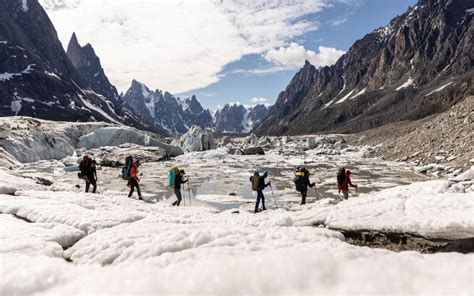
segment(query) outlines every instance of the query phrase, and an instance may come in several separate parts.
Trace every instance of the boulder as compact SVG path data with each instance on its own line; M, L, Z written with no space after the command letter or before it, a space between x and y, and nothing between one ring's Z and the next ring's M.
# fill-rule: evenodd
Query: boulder
M253 145L257 145L258 137L254 134L252 134L246 138L245 142L248 144Z
M4 139L8 138L8 137L11 133L11 129L10 125L9 125L5 123L5 124L0 125L0 139Z
M257 147L253 147L247 148L242 151L244 155L265 155L265 153L262 147L258 146Z
M168 158L168 155L165 150L159 147L154 147L150 146L148 147L132 144L126 144L115 147L104 147L88 151L89 155L98 161L99 165L107 167L119 167L123 166L125 162L125 158L130 155L134 157L134 159L139 159L142 163L157 162L169 159Z
M221 140L220 146L221 144L222 148L224 146L226 146L231 143L231 138L227 136L224 136Z
M317 145L316 141L314 137L309 137L307 143L308 148L310 149L314 149L318 146Z

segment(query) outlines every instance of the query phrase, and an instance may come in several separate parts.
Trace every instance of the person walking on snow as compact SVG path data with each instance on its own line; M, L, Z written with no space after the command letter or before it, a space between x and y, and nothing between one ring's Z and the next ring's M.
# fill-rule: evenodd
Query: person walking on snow
M295 176L294 181L296 188L297 191L301 193L301 201L300 205L305 205L306 203L306 199L308 190L308 186L311 188L315 187L315 183L311 183L309 177L310 173L309 172L305 167L299 166L298 166L295 171Z
M79 165L79 167L80 173L79 171L78 176L79 178L83 178L85 177L88 164L89 158L87 155L84 155Z
M96 165L96 161L94 160L89 159L90 164L88 166L86 170L86 193L88 193L90 188L90 185L94 186L93 187L92 193L96 193L97 185L97 178Z
M263 190L267 187L271 185L271 181L266 184L265 185L265 180L268 176L268 172L264 172L261 176L258 171L255 171L253 176L249 178L252 185L252 189L257 192L257 196L255 208L254 213L258 213L259 211L259 207L260 199L262 202L262 211L266 211L265 202L265 198L263 192Z
M183 179L185 174L185 172L184 170L180 170L178 174L176 175L175 182L174 192L177 198L177 201L176 201L171 205L175 206L179 206L182 199L181 190L181 184L187 183L189 181Z
M130 179L128 185L131 188L128 197L131 198L134 192L135 187L136 188L138 194L139 200L143 200L141 194L139 183L140 179L139 180L138 169L140 165L140 162L137 158L132 164L130 170Z
M338 178L338 189L340 194L342 190L343 195L343 199L348 199L349 197L349 186L356 188L357 188L357 185L353 184L352 183L350 178L351 172L350 170L346 170L343 168L341 168L338 173L337 180Z

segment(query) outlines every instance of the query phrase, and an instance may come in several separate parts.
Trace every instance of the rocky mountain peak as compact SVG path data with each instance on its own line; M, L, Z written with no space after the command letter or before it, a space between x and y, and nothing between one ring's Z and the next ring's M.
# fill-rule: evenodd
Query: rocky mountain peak
M97 120L130 125L144 129L151 128L148 124L141 120L120 101L114 99L117 92L109 86L110 96L104 97L105 92L100 92L88 78L90 76L76 68L72 61L68 57L57 36L57 32L47 14L37 0L13 1L0 0L0 65L2 73L0 79L0 97L2 101L0 105L0 116L28 116L50 120L73 121L93 121ZM77 36L73 35L70 49L79 50ZM78 63L83 60L79 52L74 52L73 60Z
M110 82L103 69L99 58L96 54L91 44L86 44L85 46L81 46L78 40L76 33L73 33L70 39L66 52L68 57L74 66L79 72L88 85L93 91L106 97L112 100L118 100L119 96L117 90Z
M431 114L445 110L466 96L470 87L460 87L471 81L473 68L472 42L474 34L473 15L467 12L473 5L472 0L422 0L403 14L394 18L387 26L375 30L356 42L333 66L316 69L307 62L290 82L285 91L281 92L274 107L266 118L256 127L255 132L263 134L302 133L311 133L325 131L342 132L356 132L372 128L396 121L418 119ZM447 92L444 96L441 91Z
M152 119L156 128L164 131L169 134L180 134L184 133L193 125L197 125L205 128L213 126L213 122L212 117L209 111L204 109L195 96L191 98L183 99L177 98L169 92L161 90L152 91L143 83L133 80L131 87L122 98L135 110L144 116Z

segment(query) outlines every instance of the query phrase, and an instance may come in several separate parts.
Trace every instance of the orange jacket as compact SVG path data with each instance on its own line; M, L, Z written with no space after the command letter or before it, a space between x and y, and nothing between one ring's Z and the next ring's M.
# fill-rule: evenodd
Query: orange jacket
M132 179L139 180L138 173L138 168L136 164L134 163L133 163L130 170L130 175Z

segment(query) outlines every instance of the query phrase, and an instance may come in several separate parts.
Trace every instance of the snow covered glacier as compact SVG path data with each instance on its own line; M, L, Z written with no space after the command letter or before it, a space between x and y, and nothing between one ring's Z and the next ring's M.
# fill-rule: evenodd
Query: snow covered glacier
M473 282L474 254L452 252L431 254L412 251L399 252L351 245L344 231L370 231L405 234L433 241L468 240L474 238L474 187L472 181L472 169L459 176L441 179L419 175L410 165L363 157L371 147L349 147L331 138L314 136L297 138L232 139L220 148L202 152L187 153L169 161L143 163L141 169L145 202L127 198L127 186L118 176L120 168L99 167L99 194L83 194L81 181L66 165L72 157L27 163L18 163L10 169L2 167L0 178L8 181L0 184L0 290L3 295L46 294L50 295L145 294L265 295L322 294L472 294ZM268 211L257 214L250 213L254 199L248 178L254 169L269 170L273 193L265 190ZM174 165L184 168L192 184L184 189L185 207L172 207L173 197L167 186L166 172ZM296 165L306 165L313 174L311 178L317 183L317 189L309 192L310 203L305 206L298 205L299 197L292 186L292 171ZM340 201L334 185L337 167L350 166L359 189L348 201ZM264 155L241 155L227 154L233 146L247 147L249 142L267 147ZM39 178L51 180L53 185L47 186Z

